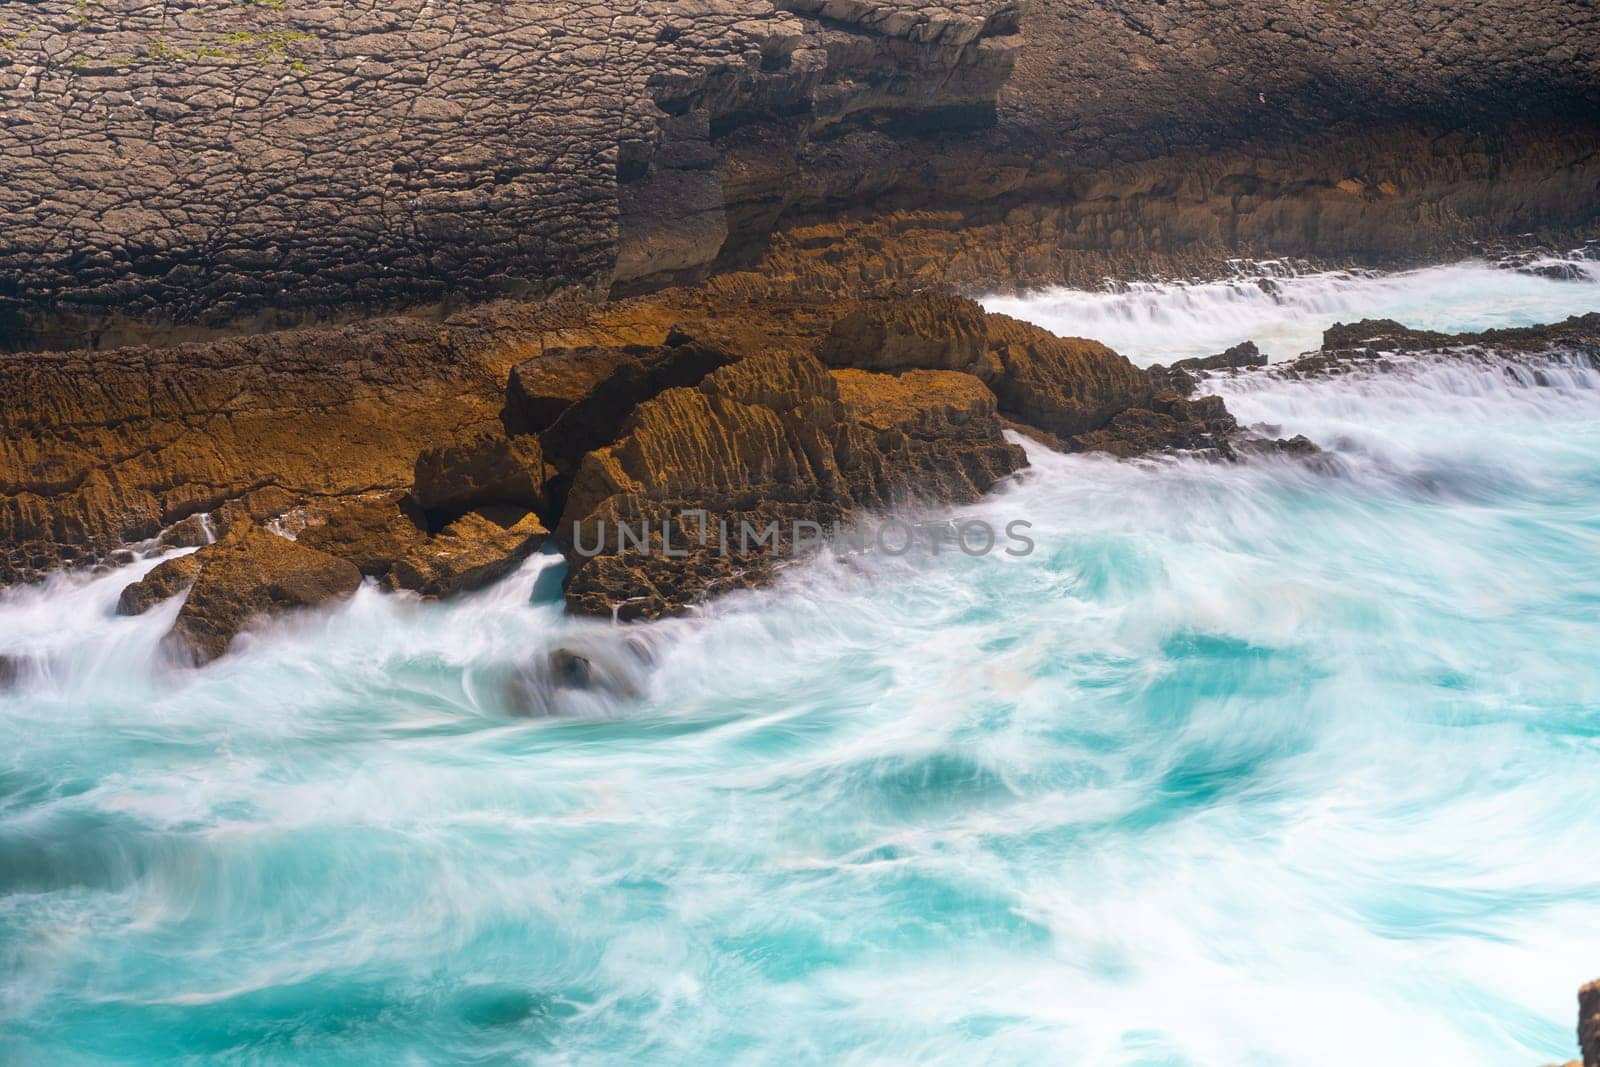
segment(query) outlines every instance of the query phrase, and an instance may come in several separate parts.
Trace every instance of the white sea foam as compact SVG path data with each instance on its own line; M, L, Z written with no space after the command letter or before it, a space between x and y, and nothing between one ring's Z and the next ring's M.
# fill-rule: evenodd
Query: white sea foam
M1201 283L1117 282L1100 291L1056 289L1020 296L988 296L981 301L987 309L1033 321L1061 335L1099 339L1142 365L1216 353L1244 341L1253 341L1275 361L1319 348L1322 331L1336 322L1389 317L1413 328L1459 332L1554 321L1600 309L1600 261L1570 260L1577 279L1558 280L1473 261L1394 274L1350 271L1295 272L1279 265L1240 264L1237 278Z
M1589 371L1522 383L1490 364L1421 362L1392 373L1307 383L1254 374L1212 381L1244 419L1307 434L1335 450L1332 471L1282 459L1242 465L1058 455L1032 446L1027 476L964 514L1034 522L1035 555L825 559L790 572L777 591L732 597L650 632L650 663L609 694L543 691L545 718L518 718L507 683L561 647L625 666L631 629L562 615L549 553L493 588L441 605L364 589L341 608L267 626L238 652L199 672L156 667L152 653L177 603L132 620L111 614L119 589L153 563L0 595L0 651L43 664L0 700L0 1057L19 1062L220 1056L283 1063L531 1060L1162 1063L1541 1062L1571 1057L1573 992L1600 961L1599 661L1595 657L1600 592L1600 390ZM1467 269L1486 303L1510 275ZM1163 324L1129 351L1153 359L1171 334Z

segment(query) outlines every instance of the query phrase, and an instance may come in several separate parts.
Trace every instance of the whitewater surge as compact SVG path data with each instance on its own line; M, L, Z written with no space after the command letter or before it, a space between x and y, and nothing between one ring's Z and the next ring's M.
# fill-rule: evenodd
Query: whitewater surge
M1235 277L1207 282L1117 282L1100 291L1057 289L1020 296L987 296L981 301L987 310L1027 319L1062 335L1096 338L1142 365L1215 354L1243 341L1252 341L1272 360L1286 359L1320 347L1322 331L1335 322L1371 318L1392 318L1412 328L1461 332L1556 321L1600 308L1600 260L1552 259L1531 260L1525 267L1566 270L1575 277L1557 279L1475 260L1389 275L1370 271L1302 271L1285 262L1239 263Z
M1244 465L1057 455L1029 445L1032 470L962 516L1033 522L1034 555L827 559L789 572L780 589L719 600L700 617L651 627L643 655L626 644L638 632L561 613L558 558L541 553L500 586L442 605L364 590L338 610L277 623L204 671L171 671L152 654L177 605L132 620L111 614L119 589L155 562L0 595L0 652L26 663L15 691L0 696L0 1061L32 1064L227 1056L249 1062L1059 1062L1101 1064L1537 1063L1571 1058L1575 987L1600 972L1600 566L1600 374L1572 367L1540 387L1491 365L1417 362L1395 373L1304 383L1251 374L1212 382L1242 419L1308 435L1334 450L1325 467L1274 459ZM517 681L562 648L581 649L626 682L601 695L546 688L540 709L519 704ZM1130 352L1167 358L1163 331Z

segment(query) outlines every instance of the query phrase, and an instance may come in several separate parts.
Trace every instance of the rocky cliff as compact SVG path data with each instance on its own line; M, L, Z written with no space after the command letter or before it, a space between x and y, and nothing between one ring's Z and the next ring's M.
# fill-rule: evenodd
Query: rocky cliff
M1107 270L1197 268L1236 253L1413 258L1503 234L1585 227L1596 213L1599 15L1584 0L1489 0L1462 11L1428 3L1217 3L1213 0L942 0L839 0L465 1L39 0L0 12L0 217L0 346L18 349L180 338L509 295L536 298L567 289L618 295L734 272L734 291L753 292L771 278L834 290L893 277L991 286L1098 276Z

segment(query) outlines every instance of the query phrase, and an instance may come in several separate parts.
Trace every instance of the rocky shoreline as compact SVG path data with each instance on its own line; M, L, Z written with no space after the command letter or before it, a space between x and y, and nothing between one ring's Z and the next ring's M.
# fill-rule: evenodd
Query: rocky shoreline
M568 610L631 621L682 613L725 591L763 586L800 549L797 522L817 544L876 514L973 502L1027 464L1024 452L1003 435L1013 429L1061 451L1102 451L1123 459L1179 451L1230 461L1317 458L1317 443L1241 426L1204 384L1213 375L1262 374L1305 378L1386 371L1406 359L1497 359L1538 387L1551 360L1600 366L1600 313L1539 327L1446 336L1374 320L1329 328L1320 351L1270 367L1249 343L1213 357L1142 369L1098 342L1060 337L945 291L818 303L676 319L685 309L650 301L608 305L600 316L536 336L548 346L529 356L529 341L492 343L482 317L424 338L405 320L273 335L274 354L298 353L300 360L261 361L256 339L232 343L254 360L210 375L184 349L121 353L120 364L187 368L181 397L189 403L225 378L250 407L219 407L201 424L161 411L162 397L108 390L95 399L121 404L98 425L40 408L8 438L19 469L41 472L0 500L7 581L33 580L62 565L111 565L152 537L155 550L217 539L161 565L124 593L121 611L134 614L191 589L172 634L173 650L190 663L214 659L255 618L348 597L364 577L426 597L452 596L498 580L548 540L566 556ZM325 440L311 439L299 388L345 369L340 356L310 377L311 361L352 350L361 332L427 369L414 384L393 377L406 361L387 361L382 396L322 396ZM0 368L38 376L79 356L17 356ZM113 444L130 436L171 442L106 463ZM359 445L367 464L353 469L323 462L326 449ZM277 472L265 485L248 476L249 442ZM430 370L458 360L442 393ZM60 462L66 441L75 445L76 467Z

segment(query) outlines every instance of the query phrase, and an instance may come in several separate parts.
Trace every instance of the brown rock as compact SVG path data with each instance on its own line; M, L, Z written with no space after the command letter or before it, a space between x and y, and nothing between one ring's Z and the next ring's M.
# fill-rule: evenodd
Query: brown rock
M394 560L383 582L387 588L412 590L426 597L444 597L485 586L505 576L542 545L548 533L534 512L514 506L490 506L469 512L447 525L435 536L414 542L405 554Z
M416 550L427 538L425 518L408 493L392 491L343 502L329 508L317 510L297 537L298 543L352 562L366 577L383 578L398 560Z
M196 552L166 559L146 574L144 578L125 587L120 594L117 607L117 615L130 616L142 614L157 604L181 593L193 585L201 570L203 562Z
M1230 438L1239 427L1219 397L1207 396L1191 399L1168 393L1154 396L1147 407L1129 408L1115 415L1104 428L1073 438L1074 447L1087 451L1104 451L1121 458L1130 458L1151 453L1174 450L1189 451L1212 451L1224 458L1234 458Z
M566 586L569 606L576 611L638 619L677 613L712 594L765 584L784 561L867 510L909 502L972 500L1025 462L1021 451L1003 440L991 393L972 376L953 372L914 372L898 377L854 371L828 373L815 358L757 354L713 372L694 389L673 389L638 407L616 443L586 456L573 483L560 535L571 566ZM623 543L618 524L626 524L637 542Z
M538 439L526 436L511 438L497 427L465 432L449 444L426 449L419 454L415 465L412 499L433 520L447 522L474 507L489 505L511 505L530 509L540 506L547 474Z
M844 369L832 372L847 418L867 432L863 435L872 447L859 450L843 467L855 500L877 508L908 504L958 504L976 501L998 481L1026 465L1024 452L1001 437L994 393L974 376L962 372L914 370L896 376Z
M214 539L213 531L207 515L196 514L187 517L163 529L158 538L158 543L165 548L178 548L199 547L211 543Z
M235 636L257 618L326 604L349 597L361 583L361 574L353 564L241 522L220 541L196 552L202 568L174 625L162 644L199 666L224 655Z
M660 346L594 347L561 351L517 365L508 389L506 423L516 432L539 432L546 461L556 475L569 479L585 453L614 441L625 419L640 403L670 388L693 385L734 358L729 352L678 334L669 334L668 343ZM571 397L552 417L556 403Z
M830 367L847 367L879 371L895 371L915 368L974 371L984 357L989 336L984 310L971 300L941 292L927 292L892 299L861 301L834 324L818 350L819 358Z
M465 317L455 326L396 318L329 329L289 331L168 348L18 355L0 360L0 584L31 579L58 566L101 559L121 545L155 537L162 528L199 511L260 522L305 501L410 485L418 450L427 442L449 440L464 427L492 424L503 401L501 372L490 373L484 363L502 342L480 321ZM510 332L517 321L508 312L498 319Z
M988 315L991 360L983 377L996 394L1001 410L1007 417L1064 438L1104 427L1118 411L1147 404L1153 391L1148 376L1128 360L1099 342L1075 338L1062 338L1032 324L1003 315Z
M1578 1035L1584 1067L1600 1067L1600 980L1584 985L1579 992L1579 1012Z
M562 413L616 373L619 367L644 359L655 350L651 345L597 346L557 349L517 364L511 370L507 390L505 422L513 434L539 433L551 426Z

